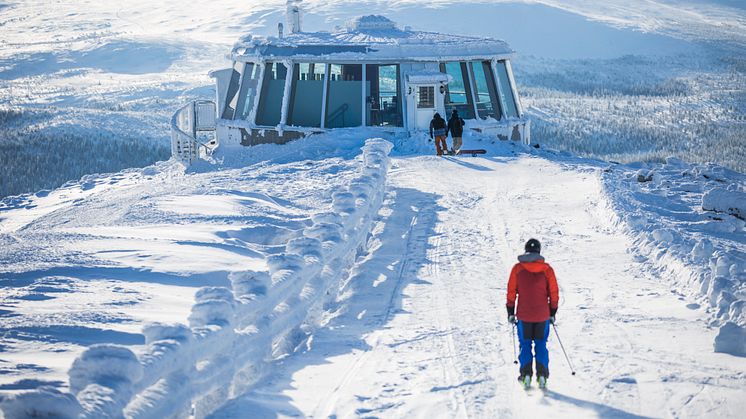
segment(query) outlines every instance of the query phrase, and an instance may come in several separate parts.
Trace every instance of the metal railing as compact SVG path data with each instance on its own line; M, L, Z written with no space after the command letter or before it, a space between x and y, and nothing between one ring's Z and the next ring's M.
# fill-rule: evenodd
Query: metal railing
M345 114L349 108L349 104L345 103L341 105L333 112L327 117L325 122L325 126L328 126L337 119L341 117L342 119L342 127L346 126L345 125Z
M198 132L210 131L214 131L216 127L216 110L214 102L205 100L197 100L188 103L174 113L171 122L171 142L172 156L179 161L188 166L200 157L200 149L203 149L206 155L210 155L215 147L200 142L197 138Z

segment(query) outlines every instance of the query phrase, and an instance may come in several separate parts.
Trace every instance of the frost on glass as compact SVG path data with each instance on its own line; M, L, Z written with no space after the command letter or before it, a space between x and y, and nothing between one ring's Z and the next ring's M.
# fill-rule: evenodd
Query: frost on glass
M325 64L321 63L299 63L294 65L293 78L288 115L288 124L293 126L314 127L321 127L321 112L323 97L323 90L325 79Z
M222 116L223 119L233 119L237 105L238 100L239 86L243 71L244 71L245 63L241 62L234 62L234 65L226 95L226 104Z
M284 94L285 81L287 73L287 68L281 63L277 63L267 62L264 74L261 93L257 113L256 124L262 126L275 126L280 123L282 110L282 105Z
M362 125L362 64L331 64L329 71L327 101L325 123L325 128L356 127Z
M236 110L234 119L246 119L249 115L253 107L255 98L260 70L260 66L252 63L247 63L243 75L243 79L241 83L236 106Z

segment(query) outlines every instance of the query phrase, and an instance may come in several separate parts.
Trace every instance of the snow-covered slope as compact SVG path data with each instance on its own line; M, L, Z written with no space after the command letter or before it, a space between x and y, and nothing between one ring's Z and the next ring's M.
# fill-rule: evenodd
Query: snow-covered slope
M466 145L488 148L485 158L435 158L425 137L387 139L395 144L388 173L388 145L369 130L345 130L280 146L265 145L247 150L222 150L215 160L184 169L173 162L150 163L165 158L170 113L186 100L214 95L206 71L228 65L223 56L238 37L248 32L274 34L286 2L125 0L114 2L75 1L0 2L0 195L39 191L0 199L0 407L7 417L37 415L157 417L186 415L222 417L330 416L625 417L740 417L746 380L746 234L743 227L745 176L712 164L687 163L669 156L746 170L745 7L734 0L530 1L305 1L305 29L325 30L361 13L381 13L414 29L503 38L520 52L515 74L534 122L532 133L541 150L469 136ZM506 276L525 240L533 235L542 240L548 260L558 272L562 295L558 328L579 375L570 376L554 335L550 339L552 377L547 395L519 390L503 305ZM546 145L624 163L650 159L653 163L615 164L544 149Z
M225 356L224 351L236 345L255 348L245 354L248 360L233 359L229 366L218 367L214 384L198 376L193 387L165 398L146 393L144 400L133 400L133 410L152 417L158 412L174 412L210 387L224 384L225 368L260 368L256 361L292 349L298 334L310 333L318 306L325 301L325 290L343 274L370 230L369 222L377 211L387 166L388 142L369 141L358 159L360 136L297 142L286 147L268 146L271 159L251 165L251 157L238 168L185 175L180 165L163 165L109 177L93 178L23 202L4 200L1 238L3 242L2 304L4 390L25 390L45 386L67 388L67 371L71 365L69 387L80 397L89 416L110 415L126 406L132 397L171 374L186 373L199 364ZM132 390L121 388L117 401L105 403L98 388L87 389L87 383L111 385L105 377L125 370ZM139 353L145 375L119 361L127 346ZM5 405L12 418L35 404L33 395ZM163 339L175 339L183 344L166 355ZM170 324L186 323L187 318L194 331ZM284 347L276 339L289 339ZM264 327L270 316L277 318Z
M501 147L485 158L439 158L432 156L394 158L388 198L371 251L361 257L342 295L347 308L315 335L312 346L294 357L276 362L277 377L237 397L210 417L238 417L243 412L260 412L258 416L362 417L736 417L745 406L741 396L746 370L746 360L712 352L712 341L718 330L708 327L707 316L685 296L687 289L674 287L652 262L639 259L631 238L614 225L610 194L621 192L607 187L603 165L549 153L525 154ZM557 326L578 375L572 377L553 331L550 340L550 392L524 391L516 384L513 345L504 307L507 275L528 236L544 239L544 254L557 273L561 292Z
M3 300L5 382L2 409L12 417L51 412L110 416L124 409L128 417L159 417L193 411L196 416L235 417L250 411L253 415L356 416L616 416L735 417L744 406L740 394L746 375L746 359L742 355L744 254L743 222L725 212L714 217L697 209L702 192L716 184L744 193L744 177L718 168L695 167L671 160L666 167L645 169L580 159L564 154L468 136L465 146L488 148L486 158L422 156L432 147L424 138L392 139L398 147L385 177L387 143L374 140L359 159L360 148L370 132L354 130L231 155L187 173L170 164L93 179L24 201L6 200L1 225L7 263L2 282L9 292ZM525 239L538 236L559 277L562 296L558 327L578 375L570 376L554 337L550 338L552 390L545 395L523 393L514 382L512 342L503 307L506 277ZM709 293L695 280L716 274L729 284ZM713 271L695 261L711 257L701 248L706 240L714 261ZM720 269L722 255L729 261L727 274ZM682 171L692 173L683 184L679 181Z

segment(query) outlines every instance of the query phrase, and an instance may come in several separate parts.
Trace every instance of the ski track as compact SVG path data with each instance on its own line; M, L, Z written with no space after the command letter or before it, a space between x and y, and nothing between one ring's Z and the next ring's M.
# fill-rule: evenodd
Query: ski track
M663 417L737 416L746 406L742 390L746 377L746 362L741 358L713 353L711 344L715 331L708 328L703 312L686 308L685 300L645 262L637 262L629 251L630 241L611 226L605 208L598 168L572 163L559 163L525 155L520 157L438 158L431 156L395 158L389 179L389 193L367 252L359 257L356 270L347 284L348 292L339 304L347 307L314 336L312 349L276 363L274 378L234 400L271 408L275 413L315 417ZM524 390L517 384L510 327L506 324L504 304L507 276L525 241L532 236L541 239L546 259L555 269L560 287L559 332L578 374L572 377L553 330L549 339L551 377L548 391ZM385 264L389 272L382 278L374 269ZM219 409L212 417L225 417L230 410Z

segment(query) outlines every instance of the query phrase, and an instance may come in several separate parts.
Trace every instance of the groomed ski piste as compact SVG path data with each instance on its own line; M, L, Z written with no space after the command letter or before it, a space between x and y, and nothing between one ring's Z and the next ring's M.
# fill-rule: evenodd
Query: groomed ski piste
M3 199L0 226L3 250L2 410L6 417L190 417L738 417L745 407L746 349L744 345L744 176L712 165L690 165L673 159L658 165L618 165L470 134L463 147L487 149L486 156L435 157L427 138L381 139L364 129L347 129L282 145L260 145L248 150L227 150L186 170L175 161L109 175L91 176L48 193ZM561 293L557 329L578 375L572 376L554 333L550 337L550 389L525 391L517 382L512 338L504 307L508 273L528 237L542 239L544 255L557 273Z

